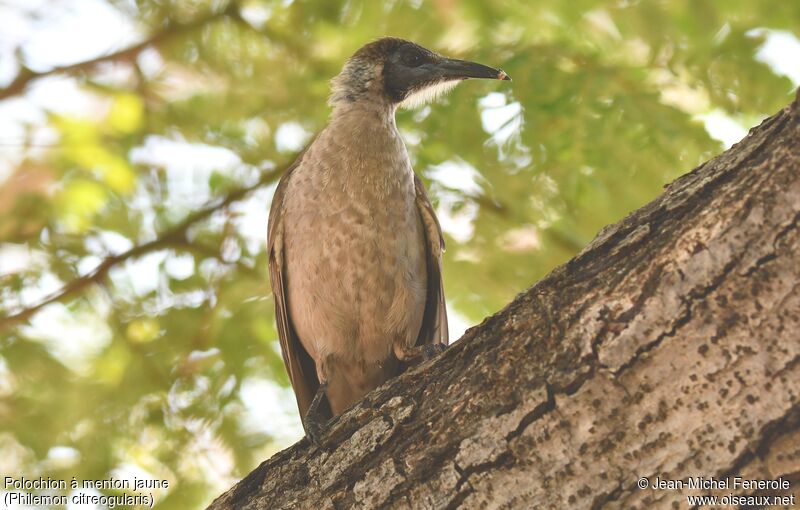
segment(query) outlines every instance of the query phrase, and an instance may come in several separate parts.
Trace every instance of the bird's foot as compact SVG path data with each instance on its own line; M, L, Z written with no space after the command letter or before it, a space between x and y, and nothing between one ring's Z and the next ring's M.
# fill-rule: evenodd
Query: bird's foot
M419 346L404 351L401 359L407 368L432 359L446 350L447 345L439 343L432 343Z
M321 412L320 407L322 400L325 396L325 390L328 383L324 383L319 386L315 395L309 407L303 420L304 429L311 444L319 448L323 447L322 440L323 436L327 428L328 420L326 416Z
M422 355L423 361L427 361L435 357L445 351L447 347L447 345L440 343L434 343L430 344L424 344L423 349Z

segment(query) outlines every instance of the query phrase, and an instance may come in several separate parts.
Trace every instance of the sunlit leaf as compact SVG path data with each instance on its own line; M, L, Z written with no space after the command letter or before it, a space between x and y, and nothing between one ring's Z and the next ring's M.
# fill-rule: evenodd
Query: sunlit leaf
M146 343L155 340L158 336L160 330L158 321L154 319L147 319L146 318L133 320L127 327L127 335L130 340L136 343Z
M134 94L128 93L123 94L117 94L114 98L108 116L108 121L111 128L123 134L133 133L140 128L143 120L143 103L142 98Z
M65 226L68 231L81 232L89 228L95 214L99 212L108 199L108 192L102 185L96 182L83 179L75 179L68 182L60 193L56 197L57 220Z

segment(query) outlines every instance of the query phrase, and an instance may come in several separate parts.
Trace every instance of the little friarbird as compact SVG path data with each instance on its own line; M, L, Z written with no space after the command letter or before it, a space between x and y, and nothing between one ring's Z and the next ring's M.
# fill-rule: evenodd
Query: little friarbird
M363 46L346 63L341 73L332 80L330 121L282 177L275 192L270 211L268 231L269 269L282 354L308 438L317 444L327 420L342 413L413 360L429 357L449 344L442 276L442 256L444 242L439 223L421 180L415 174L394 120L397 107L422 104L469 78L511 80L504 71L476 63L444 57L407 40L386 37Z

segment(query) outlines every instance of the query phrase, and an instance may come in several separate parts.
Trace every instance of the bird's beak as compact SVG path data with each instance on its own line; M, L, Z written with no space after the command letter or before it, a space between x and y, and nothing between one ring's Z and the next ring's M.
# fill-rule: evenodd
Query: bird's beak
M465 79L469 78L492 79L511 81L511 79L504 71L481 64L463 60L443 58L436 66L442 75L448 79Z

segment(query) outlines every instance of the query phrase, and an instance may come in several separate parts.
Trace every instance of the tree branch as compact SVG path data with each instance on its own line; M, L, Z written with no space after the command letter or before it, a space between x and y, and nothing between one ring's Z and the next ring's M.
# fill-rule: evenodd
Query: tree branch
M128 260L162 248L167 248L173 245L179 245L186 246L190 244L185 237L187 231L190 227L206 218L215 212L222 209L243 198L253 191L272 182L282 173L284 169L266 172L255 184L234 190L220 200L206 207L191 214L174 227L162 233L149 242L138 245L120 254L107 257L90 272L69 282L57 291L46 297L36 304L25 308L15 313L0 318L0 331L8 328L27 320L44 307L52 303L62 301L79 293L89 286L103 281L107 275L110 269Z
M60 74L75 74L93 69L101 63L119 61L133 60L143 51L152 46L156 46L171 38L194 30L223 17L238 17L238 6L237 2L232 2L223 10L186 23L171 23L145 40L130 47L116 52L68 65L55 67L46 71L37 72L30 69L23 64L20 71L7 87L0 89L0 100L8 98L23 93L32 82L45 77Z

